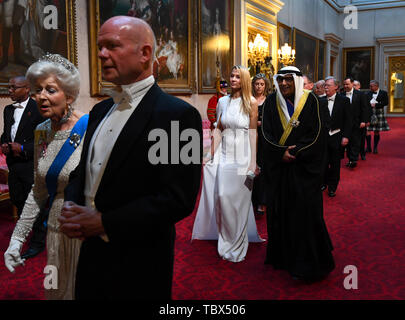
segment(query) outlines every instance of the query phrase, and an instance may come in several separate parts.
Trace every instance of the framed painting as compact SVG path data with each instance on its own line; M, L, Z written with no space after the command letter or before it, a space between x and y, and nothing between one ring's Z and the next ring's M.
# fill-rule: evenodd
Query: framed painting
M349 76L361 83L361 89L369 88L369 83L374 77L374 47L362 47L358 48L343 48L343 77Z
M279 22L277 24L277 49L278 49L286 43L290 45L292 48L292 29L288 26ZM278 63L278 70L282 67L280 63Z
M299 30L294 28L294 48L296 52L296 56L295 65L302 73L302 74L306 75L314 81L317 81L318 71L317 64L318 40L315 38Z
M323 41L322 40L318 40L318 56L317 63L318 73L317 80L324 79L325 77L326 63L325 65L326 49L326 43Z
M216 93L216 82L217 78L229 81L230 72L233 65L233 59L234 13L234 7L233 0L198 0L198 30L199 56L198 63L199 87L198 89L199 93Z
M47 53L57 53L67 58L77 66L76 30L75 19L75 0L44 1L18 1L18 4L14 6L17 1L0 1L0 31L2 35L1 47L0 70L0 95L8 95L8 85L9 79L17 76L24 75L30 65ZM12 18L12 25L10 28L7 16ZM44 10L47 5L52 5L51 10Z
M97 36L100 25L113 16L124 15L138 17L149 23L155 33L157 44L155 62L153 68L153 74L160 87L167 92L175 94L191 94L193 90L193 57L192 24L193 0L89 0L89 21L91 77L91 96L105 95L114 85L102 79L101 66L98 57Z

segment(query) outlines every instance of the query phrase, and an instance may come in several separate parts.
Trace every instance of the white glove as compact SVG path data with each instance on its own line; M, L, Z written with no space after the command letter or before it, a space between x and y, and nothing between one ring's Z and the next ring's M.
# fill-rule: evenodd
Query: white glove
M10 272L14 273L16 267L20 265L24 265L24 259L21 259L20 252L23 245L24 244L20 241L15 239L11 239L7 251L4 253L5 265Z

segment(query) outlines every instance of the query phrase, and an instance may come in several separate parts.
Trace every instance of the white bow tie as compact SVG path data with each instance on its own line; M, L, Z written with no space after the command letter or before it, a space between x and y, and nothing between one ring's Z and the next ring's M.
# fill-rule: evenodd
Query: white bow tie
M11 105L13 105L13 107L18 108L24 108L24 106L19 103L15 103Z
M122 101L126 101L131 102L132 100L132 98L130 94L125 90L124 91L121 87L117 87L113 90L112 90L110 95L113 99L115 104L121 103Z

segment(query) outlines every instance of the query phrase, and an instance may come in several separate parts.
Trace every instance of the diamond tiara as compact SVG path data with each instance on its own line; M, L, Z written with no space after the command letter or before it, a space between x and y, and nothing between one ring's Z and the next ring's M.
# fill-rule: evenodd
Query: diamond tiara
M73 73L75 68L73 64L69 61L58 54L54 54L48 53L39 59L39 61L46 61L54 63L57 63L61 65L66 69L72 73Z

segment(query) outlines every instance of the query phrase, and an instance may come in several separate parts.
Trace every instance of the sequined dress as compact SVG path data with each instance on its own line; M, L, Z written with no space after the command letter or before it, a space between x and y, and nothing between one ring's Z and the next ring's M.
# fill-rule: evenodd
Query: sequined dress
M47 265L57 267L58 285L57 289L45 289L45 298L49 300L67 300L74 299L74 295L76 268L81 245L81 241L77 239L71 239L59 231L59 223L57 219L59 217L64 201L64 190L67 184L71 171L75 169L79 162L82 148L82 142L66 162L58 177L57 188L57 193L49 213L47 237ZM61 131L54 132L51 128L51 121L47 120L36 127L36 137L34 149L34 185L27 199L21 216L17 223L11 238L25 242L41 209L46 203L48 195L45 178L49 168L68 137L70 136L71 130ZM38 138L38 132L42 132L41 138Z

